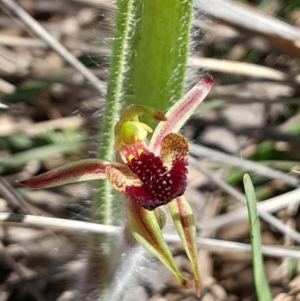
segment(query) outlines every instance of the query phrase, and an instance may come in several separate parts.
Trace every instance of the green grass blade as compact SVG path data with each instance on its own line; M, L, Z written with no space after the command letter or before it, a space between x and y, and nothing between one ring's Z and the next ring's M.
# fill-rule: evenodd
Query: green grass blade
M247 201L248 214L250 234L250 238L252 247L252 254L253 270L254 280L257 297L259 301L271 301L272 299L268 284L266 278L264 270L263 260L261 250L261 243L260 226L256 204L256 199L255 192L250 176L247 174L245 174L243 179L244 183L244 187Z

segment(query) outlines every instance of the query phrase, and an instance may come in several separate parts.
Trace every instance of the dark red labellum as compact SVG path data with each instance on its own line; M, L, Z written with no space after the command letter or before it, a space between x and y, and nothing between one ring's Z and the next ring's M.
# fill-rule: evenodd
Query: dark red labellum
M153 210L157 207L166 204L184 193L187 185L187 161L182 158L175 158L171 169L169 170L164 166L160 158L151 153L144 152L137 158L133 158L128 164L129 167L138 177L142 181L143 185L139 187L133 186L127 187L125 193L132 199L148 210Z

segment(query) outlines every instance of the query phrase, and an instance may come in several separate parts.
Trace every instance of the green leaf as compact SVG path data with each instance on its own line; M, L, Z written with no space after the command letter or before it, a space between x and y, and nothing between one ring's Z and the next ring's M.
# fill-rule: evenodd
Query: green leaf
M272 299L269 287L266 278L264 270L263 260L261 250L261 244L260 225L259 220L256 203L256 199L255 192L250 176L246 173L243 178L244 182L244 187L246 195L248 214L249 225L250 233L250 237L252 249L252 255L253 271L255 287L257 295L259 301L271 301Z

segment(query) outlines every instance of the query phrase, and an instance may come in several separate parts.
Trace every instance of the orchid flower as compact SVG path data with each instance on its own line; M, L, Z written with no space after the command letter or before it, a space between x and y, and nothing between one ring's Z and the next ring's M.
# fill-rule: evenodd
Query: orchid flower
M115 141L114 148L116 152L116 162L111 162L95 159L88 159L68 164L45 173L26 180L19 181L20 184L34 189L52 187L69 183L106 178L113 187L126 196L130 227L133 237L146 249L164 263L182 284L187 287L187 281L175 265L173 257L163 237L161 230L164 225L164 213L159 207L163 205L167 205L173 220L176 229L181 239L193 269L195 282L196 294L200 297L200 274L197 260L196 231L192 211L189 204L183 195L187 185L187 158L189 150L189 145L187 139L176 133L195 110L208 93L213 83L212 77L209 75L205 77L164 115L161 111L138 105L132 105L124 109L121 113L120 119L115 126ZM152 128L138 119L141 113L160 121L153 134L150 143L147 139L147 134L152 132Z

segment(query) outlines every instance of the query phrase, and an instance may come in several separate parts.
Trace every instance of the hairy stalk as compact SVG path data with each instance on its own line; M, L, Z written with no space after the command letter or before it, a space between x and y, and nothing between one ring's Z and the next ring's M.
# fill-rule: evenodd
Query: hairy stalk
M136 1L132 0L119 0L116 18L116 23L108 86L101 130L100 135L100 143L98 151L98 157L107 160L113 160L114 128L116 122L123 103L122 98L124 78L129 47L129 37L132 33L133 29L133 11ZM100 295L100 300L105 300L109 281L108 276L111 264L110 260L111 246L112 241L109 236L101 235L91 234L89 238L89 252L88 265L82 292L82 299L86 299L90 298L94 299ZM106 180L99 180L97 184L97 190L93 204L93 221L107 225L113 224L113 218L114 214L113 210L112 191L111 187Z
M100 143L97 157L108 160L113 160L114 128L115 124L117 121L118 115L123 103L122 98L124 87L124 77L126 72L128 56L130 49L130 36L134 30L133 26L134 22L133 19L135 6L137 1L131 0L118 0L118 9L116 19L116 24L113 47L111 62L110 73L106 98L106 103L103 118L103 122L100 135ZM111 224L113 218L111 194L111 188L107 181L100 180L98 187L99 187L94 204L96 210L94 210L94 220L104 224Z

